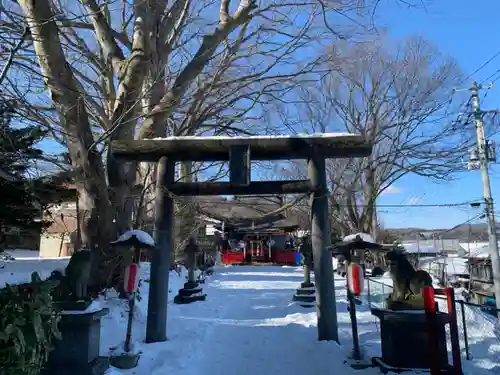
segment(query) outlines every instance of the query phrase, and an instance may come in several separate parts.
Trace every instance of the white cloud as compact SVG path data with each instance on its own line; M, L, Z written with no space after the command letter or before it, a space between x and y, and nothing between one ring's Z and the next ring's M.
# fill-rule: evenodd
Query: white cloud
M393 185L391 185L386 188L385 189L381 194L382 195L393 195L400 194L401 192L401 190L395 186Z

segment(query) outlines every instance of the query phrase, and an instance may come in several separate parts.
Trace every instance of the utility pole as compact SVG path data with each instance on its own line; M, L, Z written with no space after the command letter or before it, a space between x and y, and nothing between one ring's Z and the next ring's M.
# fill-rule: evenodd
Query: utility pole
M482 87L475 82L473 82L471 89L473 112L476 127L477 147L477 154L481 171L483 187L485 210L488 225L489 243L489 250L492 266L494 286L494 291L497 309L500 309L500 263L496 230L496 224L493 199L491 195L491 189L489 175L488 163L495 159L493 150L495 149L489 145L486 139L484 130L483 115L489 111L481 111L478 92Z

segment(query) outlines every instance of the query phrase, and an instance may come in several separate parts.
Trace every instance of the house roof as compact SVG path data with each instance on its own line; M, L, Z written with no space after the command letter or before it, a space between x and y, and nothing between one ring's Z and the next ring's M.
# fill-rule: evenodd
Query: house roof
M298 225L295 219L291 218L279 218L276 220L271 220L256 222L243 221L232 225L233 229L238 232L272 232L280 229L285 230L294 230L298 228ZM220 230L221 225L217 226Z
M267 216L280 208L279 203L274 201L270 198L254 197L242 198L231 200L225 199L221 197L203 197L199 202L200 209L206 216L229 223L233 222L237 223L243 220L257 220ZM279 215L270 215L272 216L276 216L276 220ZM279 218L283 217L280 213Z
M458 240L454 239L437 239L435 240L431 240L409 241L404 241L403 244L405 246L415 246L423 248L431 247L439 250L440 251L459 251L464 250L463 246L459 242Z

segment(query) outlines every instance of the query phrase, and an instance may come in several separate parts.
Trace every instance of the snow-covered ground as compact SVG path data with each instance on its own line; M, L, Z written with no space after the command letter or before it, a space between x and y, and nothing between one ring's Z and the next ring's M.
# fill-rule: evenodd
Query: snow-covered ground
M41 278L47 278L54 269L64 269L69 261L69 257L53 258L38 258L38 252L35 252L31 257L28 251L16 251L8 253L17 259L13 261L0 259L0 288L7 284L18 284L30 281L32 272L38 272Z
M467 264L468 258L462 257L439 257L435 258L430 258L420 259L420 268L421 268L431 273L438 274L439 264L446 263L446 273L450 279L451 278L460 274L468 274L468 266Z
M140 288L142 298L137 303L133 332L136 349L142 352L138 367L128 371L110 369L107 375L156 375L165 374L188 375L208 374L227 375L266 374L281 375L380 374L379 369L354 370L345 363L351 351L352 338L345 289L345 280L336 275L337 308L341 346L332 342L317 342L316 315L314 310L302 308L291 302L295 290L302 280L302 269L298 267L219 267L211 278L203 285L204 291L208 296L207 301L184 305L175 305L171 301L185 281L186 272L170 273L170 282L168 320L168 342L144 345L149 281L149 263L141 266L144 280ZM500 346L491 332L493 325L479 315L477 329L469 329L469 341L474 360L464 362L464 373L471 375L482 375L500 370L500 364L491 360L500 357ZM127 315L126 301L120 300L112 292L98 302L111 310L102 322L101 351L104 356L122 344L125 334ZM368 305L365 301L358 309L358 319L360 340L365 357L380 355L380 337L377 321L370 313ZM60 267L64 260L41 261L36 260L21 260L6 264L19 280L27 280L34 266L44 273ZM2 269L0 273L1 280L10 273Z

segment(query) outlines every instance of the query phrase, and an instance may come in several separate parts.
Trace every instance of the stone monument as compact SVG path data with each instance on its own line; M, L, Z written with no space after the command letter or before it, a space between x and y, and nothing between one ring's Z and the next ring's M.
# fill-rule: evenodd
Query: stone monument
M183 288L178 291L178 295L174 296L174 303L179 304L186 304L198 301L202 301L206 300L206 294L202 294L202 289L199 284L195 277L196 261L196 255L199 251L195 238L190 237L184 249L187 259L188 275L188 279Z
M311 271L313 264L312 244L310 235L305 235L301 240L299 247L299 250L302 256L303 262L304 275L304 279L300 286L293 297L293 301L298 302L300 306L305 307L313 307L316 301L315 290L315 286L311 279Z
M59 285L55 289L52 296L55 304L61 311L61 320L59 324L59 329L61 333L61 340L54 341L54 349L50 354L44 373L52 375L65 375L69 374L76 375L102 375L109 367L109 358L99 356L100 346L100 328L101 318L108 313L108 309L103 308L87 294L87 288L90 278L93 255L90 250L83 249L74 253L64 273L58 270L53 271L49 279L59 281Z

